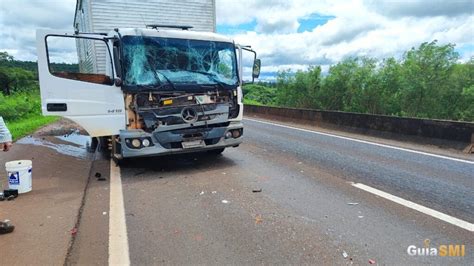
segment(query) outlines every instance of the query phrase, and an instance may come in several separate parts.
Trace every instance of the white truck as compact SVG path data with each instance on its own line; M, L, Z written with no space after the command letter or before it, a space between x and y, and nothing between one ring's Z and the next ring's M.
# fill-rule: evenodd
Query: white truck
M70 119L84 128L91 136L102 140L102 145L111 147L114 159L204 151L220 154L226 147L236 147L242 142L243 128L242 122L243 106L242 101L243 67L242 55L251 51L253 60L251 79L258 78L260 70L260 60L256 58L256 53L248 47L235 44L232 39L215 33L215 4L213 0L180 1L154 0L133 3L129 1L79 0L76 7L75 32L68 34L43 30L37 30L38 67L43 115L63 116ZM173 25L153 24L139 27L141 21L148 21L152 18L148 14L153 14L158 22L167 22ZM67 71L57 68L56 62L74 62ZM106 18L104 12L93 13L105 5L112 16ZM98 28L104 30L110 27L108 32L97 32ZM197 25L198 31L193 31L193 24ZM132 26L120 28L117 24ZM181 20L190 25L180 25ZM202 4L196 9L196 2ZM168 1L168 5L160 5Z

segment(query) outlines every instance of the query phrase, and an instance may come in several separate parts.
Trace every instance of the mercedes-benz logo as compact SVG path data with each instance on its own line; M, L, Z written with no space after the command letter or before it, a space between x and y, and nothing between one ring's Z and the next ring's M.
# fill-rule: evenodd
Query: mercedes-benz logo
M183 120L187 123L193 123L197 121L198 119L198 114L196 110L190 107L186 107L182 109L181 115Z

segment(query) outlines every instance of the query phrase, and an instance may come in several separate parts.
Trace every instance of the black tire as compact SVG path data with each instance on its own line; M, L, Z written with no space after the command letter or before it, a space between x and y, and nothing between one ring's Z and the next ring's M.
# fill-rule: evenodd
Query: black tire
M223 153L225 149L226 148L218 148L220 149L215 149L207 151L209 154L215 155L219 155Z

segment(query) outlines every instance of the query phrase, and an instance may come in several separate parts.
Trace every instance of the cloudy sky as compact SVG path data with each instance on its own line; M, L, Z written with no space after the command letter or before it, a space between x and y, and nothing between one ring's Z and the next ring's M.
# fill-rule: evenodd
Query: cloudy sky
M237 42L250 45L258 52L263 64L264 77L271 77L277 71L283 69L305 69L309 65L321 65L325 71L329 66L348 56L367 56L381 58L393 56L400 57L403 52L426 41L438 40L440 44L453 43L464 61L474 55L474 0L453 0L449 1L431 0L410 1L406 0L327 0L310 1L306 0L217 0L217 32L234 37ZM0 0L0 51L7 51L19 60L36 60L35 41L35 28L50 28L71 31L76 0Z

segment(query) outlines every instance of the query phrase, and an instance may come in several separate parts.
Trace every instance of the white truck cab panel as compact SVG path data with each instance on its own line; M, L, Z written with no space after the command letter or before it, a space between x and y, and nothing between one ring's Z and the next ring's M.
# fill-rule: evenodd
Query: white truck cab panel
M75 38L75 40L82 38L87 38L88 40L100 42L109 45L104 36L79 35L67 34L52 31L38 30L36 38L37 42L38 60L38 72L41 91L42 111L44 115L54 115L63 116L76 122L80 125L93 137L116 135L119 131L125 127L125 113L123 93L120 88L113 84L114 76L101 75L112 81L107 84L102 84L82 81L68 78L61 73L57 73L53 72L50 64L51 54L54 52L52 47L48 47L48 41L53 39L60 41L64 38ZM112 69L112 64L110 64L108 69Z

